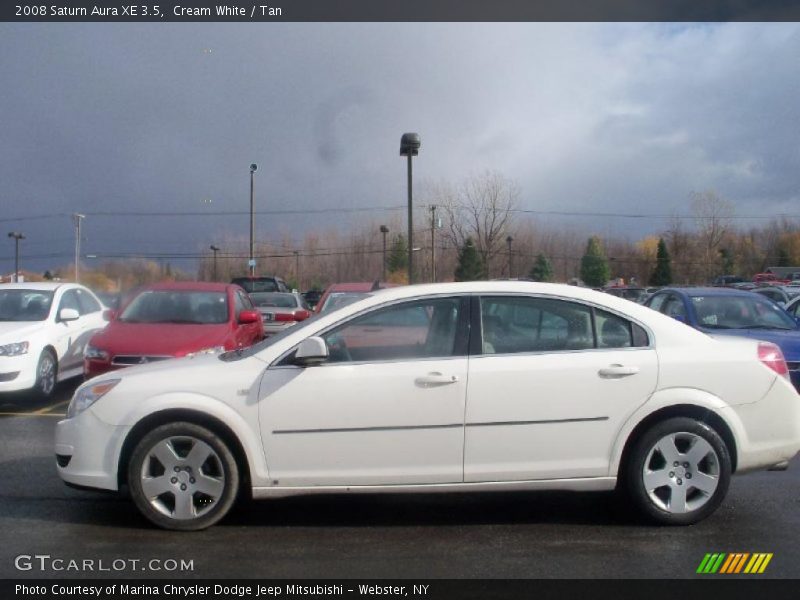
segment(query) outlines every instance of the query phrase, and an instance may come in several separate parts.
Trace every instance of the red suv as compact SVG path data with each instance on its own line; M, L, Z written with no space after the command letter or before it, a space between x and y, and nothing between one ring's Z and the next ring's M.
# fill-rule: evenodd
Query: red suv
M210 349L230 350L251 345L264 337L260 314L253 306L247 294L239 286L219 283L182 282L178 283L161 283L140 288L135 295L118 313L114 313L107 327L91 338L84 352L84 376L89 378L113 369L167 359Z

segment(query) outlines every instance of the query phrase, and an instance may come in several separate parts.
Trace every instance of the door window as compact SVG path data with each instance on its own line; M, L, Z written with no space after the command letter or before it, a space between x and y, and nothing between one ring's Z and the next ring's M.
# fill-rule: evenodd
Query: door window
M95 313L101 310L101 306L90 294L83 290L75 290L80 306L80 315Z
M373 311L349 321L324 336L330 352L328 363L404 360L452 356L463 353L456 350L461 302L459 298L440 298L404 303Z
M59 312L63 309L72 309L76 310L81 315L81 308L79 299L77 294L77 290L72 289L66 291L63 295L60 302L59 308Z

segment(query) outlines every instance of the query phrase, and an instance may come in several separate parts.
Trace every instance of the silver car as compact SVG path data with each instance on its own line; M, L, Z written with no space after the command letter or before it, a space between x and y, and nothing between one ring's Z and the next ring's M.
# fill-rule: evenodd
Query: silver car
M290 292L254 292L249 295L255 307L261 314L265 335L269 336L284 330L310 317L312 313L310 308L301 294Z

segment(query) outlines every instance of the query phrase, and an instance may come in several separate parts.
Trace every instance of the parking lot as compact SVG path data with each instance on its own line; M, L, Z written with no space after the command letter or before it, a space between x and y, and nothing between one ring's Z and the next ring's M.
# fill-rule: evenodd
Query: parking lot
M632 522L607 493L528 493L325 496L263 501L242 506L217 526L198 533L180 533L157 530L141 517L129 500L108 494L78 491L65 487L56 474L52 447L54 425L64 413L75 384L62 384L54 398L45 404L21 395L0 398L0 523L6 542L0 549L0 577L44 577L87 576L86 572L69 570L69 561L93 561L87 571L99 576L162 577L177 564L176 577L344 578L436 578L637 577L691 578L707 552L766 552L775 554L765 573L754 577L796 577L800 519L800 464L796 459L786 472L763 472L734 478L727 498L715 515L695 526L668 528L645 526ZM50 556L28 562L16 560L19 555ZM192 566L181 571L181 560Z

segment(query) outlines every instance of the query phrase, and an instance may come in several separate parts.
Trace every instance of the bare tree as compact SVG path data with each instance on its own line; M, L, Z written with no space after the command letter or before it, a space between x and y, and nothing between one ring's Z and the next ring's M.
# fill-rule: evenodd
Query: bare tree
M712 190L702 192L696 192L692 194L691 210L696 222L699 233L699 241L701 252L701 260L706 280L712 279L718 267L720 245L729 229L731 219L734 213L734 208L732 203L721 197Z
M494 259L504 251L505 238L510 232L509 224L511 211L518 205L519 189L515 183L497 171L486 171L478 175L471 176L455 187L448 184L440 184L433 187L431 195L431 203L441 207L447 222L443 235L453 247L462 247L468 238L472 238L489 269L490 276L498 270Z

